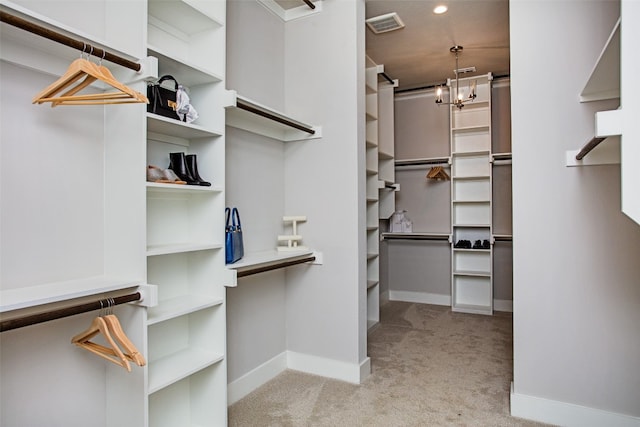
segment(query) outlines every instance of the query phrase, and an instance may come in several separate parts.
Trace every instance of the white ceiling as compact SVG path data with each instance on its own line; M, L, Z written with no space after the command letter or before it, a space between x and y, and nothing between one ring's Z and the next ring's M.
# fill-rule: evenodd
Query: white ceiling
M399 89L408 89L440 84L454 77L455 57L450 48L455 45L460 45L464 48L459 57L459 68L475 66L478 74L490 72L497 76L509 75L509 0L366 0L366 18L397 11L406 28L377 35L367 28L366 33L366 50L368 55L375 63L384 65L385 72L389 77L399 80ZM439 4L446 4L449 9L445 15L434 15L433 8Z
M399 90L411 89L441 84L454 77L455 57L450 51L451 46L460 45L463 49L459 56L459 68L476 66L476 74L485 74L491 72L496 76L509 75L509 0L366 0L366 19L396 11L406 27L399 30L377 35L367 28L366 33L366 53L375 63L384 65L385 73L393 79L399 79ZM303 6L303 0L275 0L284 9ZM442 15L434 15L433 8L439 4L447 4L449 11Z

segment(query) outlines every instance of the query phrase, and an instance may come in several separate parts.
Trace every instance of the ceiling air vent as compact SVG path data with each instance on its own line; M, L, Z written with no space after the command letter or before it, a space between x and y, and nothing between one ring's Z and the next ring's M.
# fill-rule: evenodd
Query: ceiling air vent
M373 33L378 34L400 29L404 28L404 24L396 12L390 13L370 18L365 21L367 25Z

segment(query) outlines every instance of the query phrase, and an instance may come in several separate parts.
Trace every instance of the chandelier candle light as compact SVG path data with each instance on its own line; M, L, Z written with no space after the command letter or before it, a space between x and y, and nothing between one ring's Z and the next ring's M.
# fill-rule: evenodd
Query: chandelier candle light
M459 109L463 108L466 102L472 102L476 97L476 81L470 82L469 87L469 94L466 100L464 99L464 95L459 88L459 74L470 70L461 70L458 66L458 60L459 52L463 51L463 46L456 45L450 48L450 52L455 54L456 69L454 70L455 76L455 95L453 98L453 102L447 103L444 105L453 105ZM435 102L439 105L443 104L442 93L442 87L439 86L436 91L436 98ZM475 70L475 66L471 69Z

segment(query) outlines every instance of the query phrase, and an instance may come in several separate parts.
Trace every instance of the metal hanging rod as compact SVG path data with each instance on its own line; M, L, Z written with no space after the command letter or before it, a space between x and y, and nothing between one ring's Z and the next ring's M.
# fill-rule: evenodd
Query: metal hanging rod
M312 135L315 135L315 130L311 128L307 127L295 122L284 118L259 108L253 105L246 103L239 99L236 99L236 105L237 107L261 116L285 125L308 133Z
M384 78L391 84L395 84L394 80L390 77L384 72L383 72L379 74L383 75L381 76Z
M47 312L25 316L0 322L0 332L6 331L54 320L101 309L109 306L113 306L141 300L141 293L137 292L132 294L100 300L59 309Z
M386 233L388 232L382 233L383 240L444 240L448 241L450 237L450 234L428 233Z
M42 37L93 55L94 56L104 59L135 71L141 71L141 64L128 60L82 41L77 40L47 28L41 26L6 12L0 10L0 21L32 33Z
M311 9L315 9L316 7L311 0L303 0L305 4L307 4Z
M576 156L575 155L576 160L581 160L607 137L594 137L580 150Z
M312 255L311 256L295 260L288 261L260 267L257 267L245 270L239 270L237 273L237 277L243 277L259 273L270 271L295 265L314 261L316 260L316 256Z

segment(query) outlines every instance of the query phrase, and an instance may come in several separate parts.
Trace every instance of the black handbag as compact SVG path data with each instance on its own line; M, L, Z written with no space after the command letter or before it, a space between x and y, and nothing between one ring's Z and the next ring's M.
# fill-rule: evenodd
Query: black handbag
M231 264L241 259L244 255L243 235L239 215L237 208L231 209L227 207L225 210L226 221L225 230L225 260L226 264Z
M147 88L147 96L149 100L149 104L147 106L147 111L156 114L166 117L178 120L181 120L176 111L177 107L177 93L179 84L173 76L169 75L164 75L155 83L149 84ZM174 81L174 86L173 90L162 85L162 83L170 80ZM184 119L186 122L186 114Z

